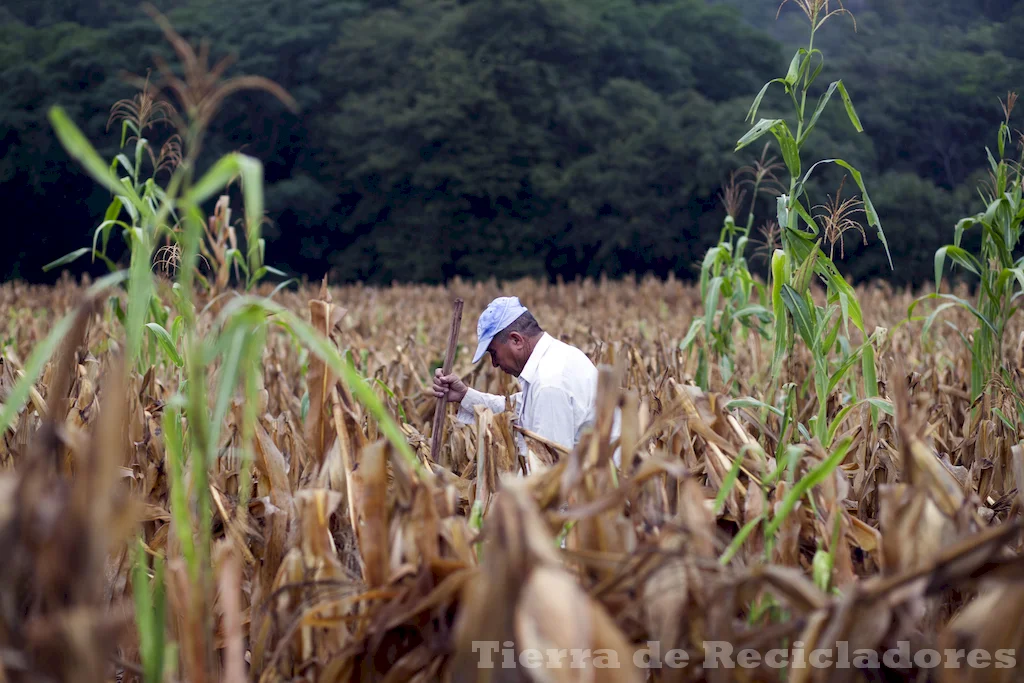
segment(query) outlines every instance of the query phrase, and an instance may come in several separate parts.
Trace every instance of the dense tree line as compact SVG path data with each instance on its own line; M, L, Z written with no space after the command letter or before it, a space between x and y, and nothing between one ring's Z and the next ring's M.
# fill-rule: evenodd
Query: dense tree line
M434 282L450 277L574 276L650 272L689 277L718 233L725 212L720 196L731 172L759 159L761 148L732 153L750 103L764 82L785 72L794 48L806 40L806 22L791 0L776 19L778 0L251 0L243 5L204 0L164 0L154 3L192 43L208 37L215 59L232 52L238 58L229 72L265 75L283 85L300 104L297 114L262 92L232 97L212 126L207 158L239 148L262 159L267 172L268 261L295 273L385 283L394 279ZM1002 113L998 99L1020 86L1024 63L1024 6L1007 0L966 3L949 0L846 0L857 22L837 16L815 38L827 61L819 83L843 77L865 126L864 135L851 131L841 107L828 111L809 140L815 158L839 155L860 167L883 222L897 270L889 273L882 250L851 235L841 268L857 280L880 272L898 284L928 281L935 248L948 241L958 217L977 209L977 192ZM111 104L134 93L122 74L145 74L157 55L174 60L156 25L136 5L108 0L39 0L0 9L0 194L7 225L0 275L45 281L42 264L89 242L108 200L62 151L45 118L49 105L61 103L109 159L116 153L120 131L106 128ZM817 196L835 192L843 176L833 171L818 176ZM762 114L788 113L777 93L766 98ZM773 201L761 197L757 223L773 217ZM72 268L103 272L83 259Z

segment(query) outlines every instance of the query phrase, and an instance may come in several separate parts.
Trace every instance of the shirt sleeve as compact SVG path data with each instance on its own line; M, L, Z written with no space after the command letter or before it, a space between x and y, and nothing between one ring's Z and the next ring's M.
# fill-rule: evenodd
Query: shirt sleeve
M456 418L460 423L467 424L475 423L476 419L474 411L475 406L480 405L487 407L495 414L504 413L506 405L506 400L504 396L485 393L468 387L467 392L460 404ZM511 397L514 404L520 395L518 392Z
M616 407L614 413L612 430L609 438L613 441L621 436L621 419L622 417L621 408ZM617 468L621 468L622 466L621 460L622 454L621 444L620 446L618 446L613 454L612 459Z
M575 410L572 397L569 393L558 387L539 387L531 392L530 399L531 424L535 426L534 431L539 435L570 450L574 447L576 434L575 421Z

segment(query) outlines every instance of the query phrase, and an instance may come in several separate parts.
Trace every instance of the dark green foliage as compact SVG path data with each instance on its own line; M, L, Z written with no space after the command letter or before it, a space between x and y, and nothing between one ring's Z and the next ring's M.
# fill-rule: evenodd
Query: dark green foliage
M205 0L159 0L155 4L189 40L211 39L211 62L233 53L238 61L229 71L264 75L282 84L302 107L295 115L264 93L234 97L212 124L203 157L208 160L239 149L265 165L268 249L285 269L317 278L330 270L334 279L439 281L454 276L489 278L619 275L645 271L694 278L704 253L716 241L724 214L718 195L730 171L757 158L761 146L733 153L753 91L785 68L805 22L791 1L776 22L777 0L253 0L243 5ZM854 134L841 107L829 107L806 142L808 158L842 157L875 181L872 194L899 269L879 273L899 284L928 282L933 255L972 199L993 127L1003 117L997 98L1018 87L1024 56L1017 38L1024 25L1021 3L902 0L845 0L857 18L857 33L844 16L827 23L814 43L826 56L821 88L840 73L856 104L866 134ZM118 130L104 131L111 104L136 92L122 77L127 72L143 75L167 49L154 23L132 2L41 0L0 9L0 197L14 226L0 260L0 276L45 280L42 265L88 241L110 199L71 164L43 118L52 103L64 107L106 159L117 153ZM840 269L857 279L873 276L887 262L883 251L860 247L859 234L850 232ZM810 192L821 199L840 185L842 168L816 170ZM780 89L767 95L758 116L772 116L790 106ZM757 220L774 216L774 202L762 199Z

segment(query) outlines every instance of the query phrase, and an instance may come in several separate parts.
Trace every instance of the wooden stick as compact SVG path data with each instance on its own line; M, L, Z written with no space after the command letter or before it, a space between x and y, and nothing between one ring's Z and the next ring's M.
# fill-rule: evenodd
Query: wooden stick
M446 355L442 370L443 376L451 373L454 356L457 346L459 332L461 325L463 302L462 298L456 298L453 304L453 313ZM430 458L432 462L438 462L438 457L442 441L444 421L446 409L446 397L441 397L436 399L431 442L431 453Z

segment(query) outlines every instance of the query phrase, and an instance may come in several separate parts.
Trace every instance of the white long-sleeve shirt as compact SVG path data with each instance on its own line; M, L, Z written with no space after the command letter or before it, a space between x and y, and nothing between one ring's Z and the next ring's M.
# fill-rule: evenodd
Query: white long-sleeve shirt
M581 350L544 333L538 342L518 379L521 390L510 397L515 413L512 420L525 429L572 450L578 442L584 429L593 425L596 419L595 401L597 392L598 372L596 367ZM457 418L460 422L469 424L475 421L474 407L478 405L486 406L495 414L505 412L506 400L504 396L489 394L469 388L459 407ZM520 453L529 464L525 439L516 431L516 440ZM620 416L617 408L611 438L618 438ZM619 452L617 448L614 461L619 464Z

